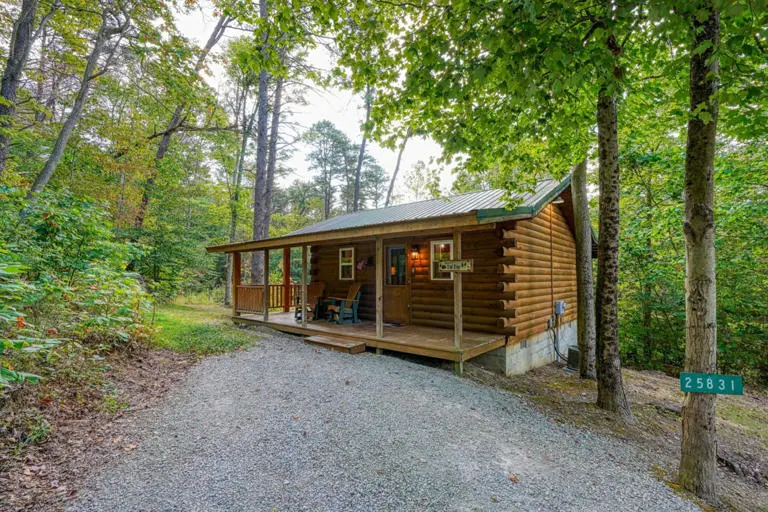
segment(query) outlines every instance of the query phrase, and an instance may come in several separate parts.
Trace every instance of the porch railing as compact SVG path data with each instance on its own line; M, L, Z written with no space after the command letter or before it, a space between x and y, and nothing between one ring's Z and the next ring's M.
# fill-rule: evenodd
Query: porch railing
M237 298L236 296L237 312L264 314L264 285L258 285L242 284L237 286ZM268 306L270 310L275 309L279 309L286 311L296 304L301 292L301 284L292 284L288 285L288 302L286 305L285 285L279 284L274 285L269 285L268 291L269 295L269 301Z

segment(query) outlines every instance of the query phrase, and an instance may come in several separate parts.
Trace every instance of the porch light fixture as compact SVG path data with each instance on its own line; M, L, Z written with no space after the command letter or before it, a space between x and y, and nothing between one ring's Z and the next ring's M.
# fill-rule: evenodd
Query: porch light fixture
M413 261L417 260L419 256L419 252L420 248L418 244L413 244L411 247L411 257Z

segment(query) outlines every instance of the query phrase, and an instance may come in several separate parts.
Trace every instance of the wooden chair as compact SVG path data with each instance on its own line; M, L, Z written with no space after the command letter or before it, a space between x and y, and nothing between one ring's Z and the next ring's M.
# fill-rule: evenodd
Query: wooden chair
M328 297L328 300L333 302L327 306L328 316L328 322L334 321L338 324L351 323L359 323L358 313L358 309L361 293L361 283L354 283L349 288L346 298Z
M326 286L324 282L320 281L316 281L307 285L307 292L306 313L312 313L312 319L317 320L319 317L319 309L321 302L321 297L324 295ZM301 321L303 317L301 293L296 299L297 303L295 310L295 321Z

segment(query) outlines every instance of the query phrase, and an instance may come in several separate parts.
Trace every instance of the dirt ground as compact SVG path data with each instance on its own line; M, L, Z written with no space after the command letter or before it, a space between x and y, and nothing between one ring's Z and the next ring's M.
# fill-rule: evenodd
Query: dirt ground
M103 380L115 391L107 393L103 390L85 386L76 387L54 382L42 384L38 393L19 393L19 397L11 397L11 403L4 412L11 414L25 414L36 408L44 412L50 427L48 436L43 443L26 446L19 454L14 448L20 442L14 432L0 432L0 511L43 511L62 510L69 499L73 498L87 473L117 457L136 448L138 441L126 436L126 426L134 412L155 406L179 382L196 359L192 356L164 350L143 349L137 352L111 354L105 361L107 370Z
M623 425L616 422L612 416L594 406L597 392L595 382L580 380L577 372L566 371L559 365L549 365L520 376L506 377L469 363L467 370L468 377L485 384L500 387L527 397L543 412L554 417L556 421L571 422L583 427L604 433L609 433L658 454L659 465L651 471L673 489L680 490L675 481L680 454L681 408L684 396L679 390L679 380L659 372L623 370L624 381L637 421L636 425ZM743 396L719 396L717 402L717 422L720 502L715 510L754 511L768 511L768 394L746 389ZM699 503L706 509L712 508Z

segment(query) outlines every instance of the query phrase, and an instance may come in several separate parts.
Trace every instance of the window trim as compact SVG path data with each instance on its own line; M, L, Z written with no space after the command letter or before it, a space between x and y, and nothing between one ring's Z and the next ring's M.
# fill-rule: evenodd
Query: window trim
M430 241L430 279L436 281L453 281L453 272L450 273L450 277L445 278L441 277L435 277L434 254L435 254L434 250L435 246L446 244L449 244L450 248L450 254L449 259L453 259L454 255L454 248L452 239L448 239L446 240L434 240Z
M338 271L339 281L355 281L355 247L340 247L339 250ZM351 258L351 263L342 263L342 252L345 251L350 251L350 249L352 253ZM342 268L346 266L351 266L352 271L351 273L351 277L345 278L342 274Z

